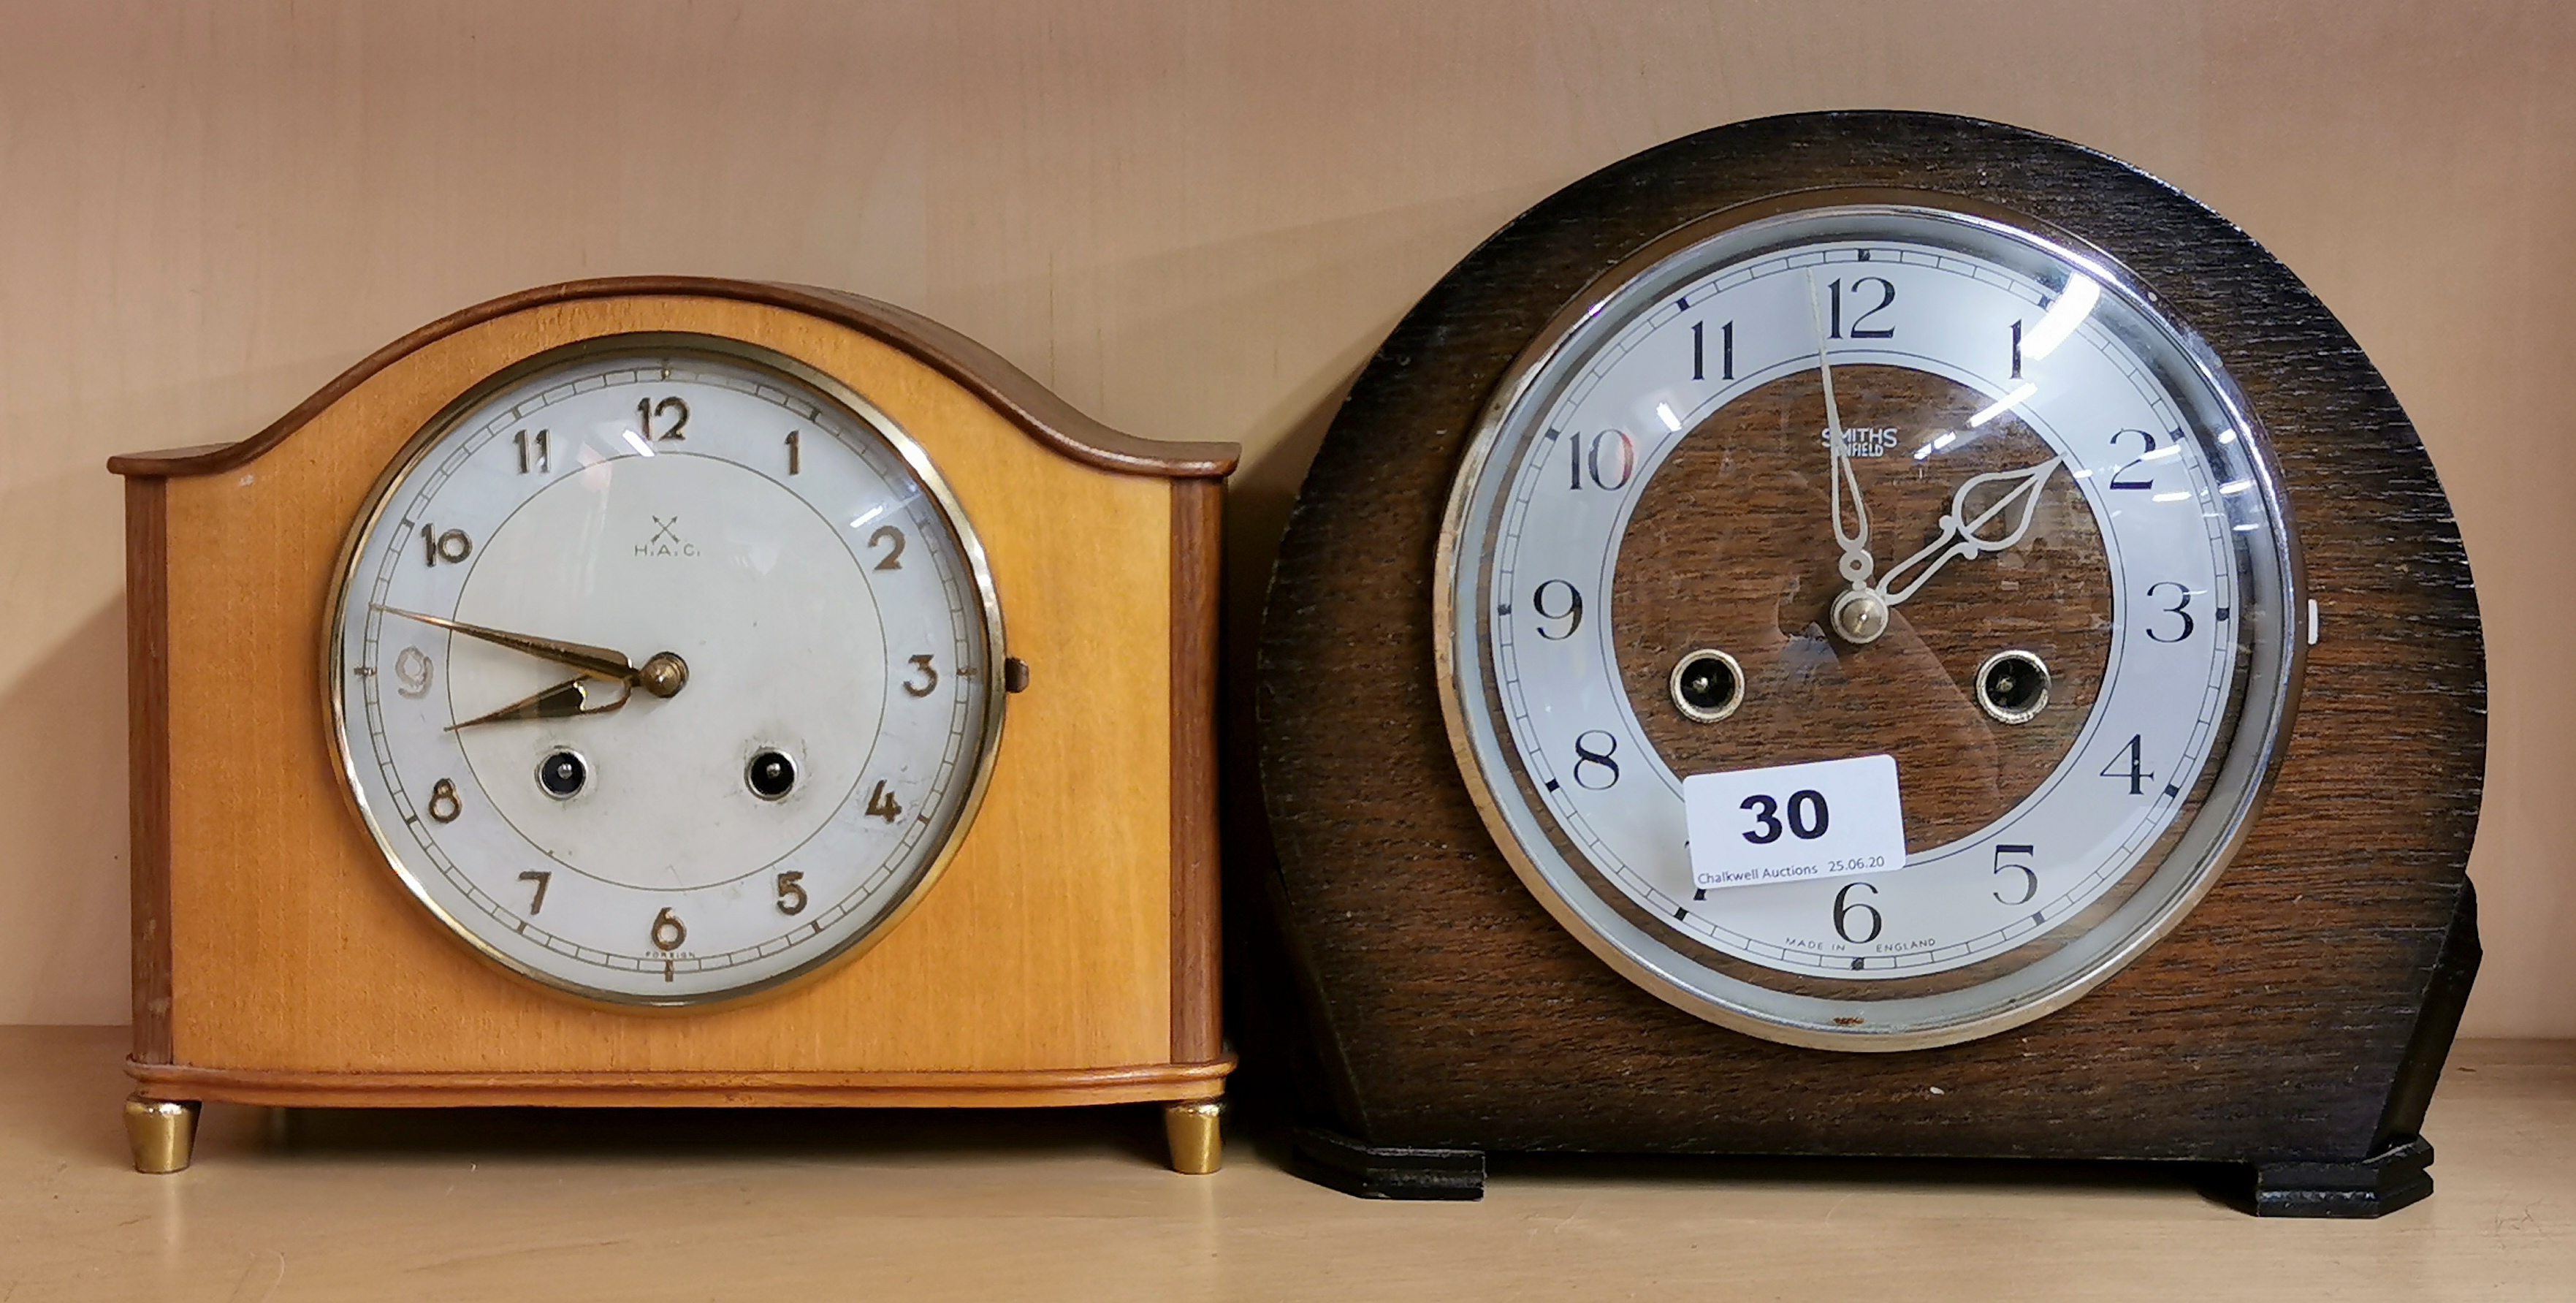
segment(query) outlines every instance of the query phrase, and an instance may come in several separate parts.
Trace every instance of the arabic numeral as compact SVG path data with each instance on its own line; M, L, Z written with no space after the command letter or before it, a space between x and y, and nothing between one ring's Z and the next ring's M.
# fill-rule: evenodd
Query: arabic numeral
M656 915L650 928L650 941L657 950L667 953L678 949L686 942L687 930L684 924L670 908L664 907Z
M1734 380L1734 323L1730 321L1721 324L1720 337L1720 380ZM1705 380L1705 321L1692 323L1692 379L1696 381Z
M2157 608L2163 613L2177 615L2181 620L2180 630L2170 635L2162 634L2152 625L2145 631L2150 639L2162 643L2177 643L2189 638L2196 627L2194 618L2186 612L2194 593L2186 585L2172 581L2164 581L2151 585L2145 592L2150 601L2156 600L2161 592L2168 589L2179 595L2174 606Z
M2124 779L2128 782L2130 795L2144 795L2144 783L2155 781L2157 774L2143 770L2142 735L2135 734L2100 772L2100 776L2117 780ZM2125 769L2118 767L2123 756L2127 762Z
M518 473L547 473L550 469L549 446L549 430L541 429L533 433L522 429L515 432L513 437L517 447Z
M1755 794L1742 801L1739 808L1752 812L1759 827L1741 834L1750 844L1765 845L1777 841L1784 831L1801 840L1815 840L1825 835L1830 826L1830 811L1824 796L1814 789L1802 789L1793 793L1786 802L1784 824L1782 802L1768 794Z
M785 445L787 452L788 472L791 476L801 474L801 431L791 431L785 437Z
M1579 433L1568 438L1570 489L1583 489L1587 471L1592 482L1598 488L1614 491L1623 488L1633 475L1636 459L1633 439L1624 431L1613 429L1594 434L1587 451L1585 440Z
M909 662L914 668L914 674L907 677L901 686L907 695L917 698L927 697L935 690L941 678L934 666L934 656L930 654L917 654L909 657Z
M426 695L432 686L435 678L435 667L429 657L418 648L406 646L396 657L394 671L398 684L397 691L403 697L416 700Z
M2000 844L1994 848L1992 875L2018 873L2022 875L2019 897L2008 899L2001 889L1991 892L1997 902L2010 906L2026 905L2035 897L2039 884L2035 870L2025 863L2006 863L2006 856L2027 857L2035 855L2035 846L2027 844Z
M1803 840L1812 840L1823 836L1829 827L1829 810L1822 794L1814 790L1801 790L1792 794L1787 805L1787 812L1790 830L1795 836ZM1802 810L1809 812L1806 818L1801 817Z
M1849 899L1854 890L1866 890L1872 897L1880 892L1873 883L1857 882L1845 885L1833 898L1833 925L1836 932L1844 941L1855 944L1865 944L1876 939L1883 929L1883 917L1875 907L1865 902L1854 902ZM1850 924L1855 916L1866 916L1867 930L1863 935L1853 936Z
M867 545L871 549L883 546L888 548L886 554L875 562L873 569L880 571L889 571L901 569L900 561L908 544L904 532L891 524L879 527L870 534Z
M1584 606L1581 594L1570 582L1559 579L1542 582L1533 592L1531 602L1533 612L1544 620L1563 620L1567 622L1561 631L1551 632L1543 626L1537 628L1541 637L1550 640L1563 640L1571 637L1582 624ZM1560 610L1550 611L1546 599L1551 590L1561 589L1565 596Z
M646 441L676 441L685 439L684 429L690 417L690 412L685 400L675 396L665 397L657 401L648 396L639 399L638 408L641 437ZM654 418L667 415L674 418L658 433L654 429Z
M809 903L808 893L801 885L802 871L788 871L776 874L775 887L776 906L783 915L793 916L802 913Z
M2022 348L2023 322L2016 320L2010 324L2010 372L2008 378L2018 380L2023 378L2023 353Z
M1765 846L1778 840L1782 834L1784 826L1778 816L1778 803L1775 798L1764 794L1756 794L1746 798L1740 805L1741 809L1753 812L1759 828L1741 833L1746 842Z
M1896 287L1886 278L1873 276L1858 278L1851 285L1856 299L1863 293L1863 287L1873 284L1880 286L1878 302L1859 315L1851 324L1849 336L1854 339L1888 339L1894 336L1894 327L1871 327L1867 325L1870 318L1892 306L1897 294ZM1837 279L1829 283L1831 326L1828 338L1837 339L1844 338L1842 310L1842 281Z
M865 813L889 823L895 822L902 813L903 808L888 789L887 783L880 779L872 790L865 807Z
M454 564L463 562L471 555L473 546L469 537L461 529L450 529L440 533L433 524L424 524L420 530L425 549L425 564L432 567L442 563Z
M1573 776L1577 784L1591 790L1604 790L1616 785L1621 771L1614 758L1617 742L1616 736L1603 730L1591 730L1578 735L1574 743L1577 759L1573 769Z
M2153 433L2139 429L2124 429L2115 433L2109 441L2116 451L2122 436L2135 434L2144 444L2140 456L2123 463L2113 471L2106 487L2111 490L2153 490L2154 482L2152 471L2145 479L2122 479L2121 473L2143 462L2148 455L2154 453L2159 446L2157 437Z

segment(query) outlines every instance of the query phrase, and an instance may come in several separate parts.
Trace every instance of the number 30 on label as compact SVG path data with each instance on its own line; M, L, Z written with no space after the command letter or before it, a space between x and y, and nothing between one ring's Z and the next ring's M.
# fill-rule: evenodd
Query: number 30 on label
M1769 885L1813 877L1888 871L1905 866L1905 844L1897 772L1893 758L1884 754L1830 761L1688 776L1683 780L1694 888Z

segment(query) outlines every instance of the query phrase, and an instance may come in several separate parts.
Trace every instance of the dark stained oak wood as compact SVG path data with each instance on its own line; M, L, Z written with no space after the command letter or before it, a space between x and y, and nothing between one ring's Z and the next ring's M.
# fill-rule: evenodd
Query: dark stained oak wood
M1613 603L1623 684L1650 741L1677 772L1699 772L1888 752L1898 760L1910 851L1940 845L1992 823L2050 774L2080 731L2107 665L2112 601L2100 532L2070 477L2059 471L2046 480L2030 534L2013 550L1947 566L1895 610L1880 640L1857 648L1827 634L1828 605L1849 586L1838 577L1828 498L1823 392L1813 371L1786 377L1727 405L1690 433L1644 487L1619 550ZM1925 473L1909 451L1988 405L1983 395L1922 372L1882 366L1837 366L1836 382L1847 425L1902 429L1894 450L1850 462L1871 518L1870 546L1881 574L1934 539L1957 486L1974 475L2023 469L2050 460L2051 450L2015 418L1999 419ZM2053 673L2051 704L2032 722L1997 724L1975 705L1973 675L1990 654L2009 649L2034 651ZM1724 649L1743 665L1745 703L1723 722L1694 723L1674 705L1668 685L1675 661L1697 648ZM2001 491L1971 501L1979 511Z
M2092 151L2014 128L1926 114L1845 113L1775 118L1724 127L1647 151L1570 186L1497 233L1430 291L1390 336L1353 389L1312 467L1274 570L1261 646L1259 753L1277 870L1262 892L1278 909L1317 1079L1300 1091L1330 1128L1370 1145L1462 1149L2168 1158L2354 1165L2391 1149L2422 1115L2391 1102L2445 1055L2475 951L2464 868L2478 817L2484 745L2484 658L2470 574L2442 489L2408 419L2358 346L2302 284L2234 226L2166 185ZM1509 362L1591 280L1658 236L1708 212L1816 186L1902 187L1956 195L2026 214L2109 252L2223 359L2273 439L2323 623L2276 785L2248 841L2206 899L2163 941L2073 1006L1999 1035L1941 1049L1863 1056L1794 1048L1730 1032L1670 1007L1615 974L1548 918L1496 850L1460 779L1438 707L1430 616L1435 537L1467 433ZM1645 628L1631 686L1692 631Z
M1849 585L1838 576L1824 445L1825 399L1816 374L1787 375L1724 406L1683 439L1644 485L1619 549L1612 600L1622 684L1651 744L1677 774L1888 753L1898 763L1909 851L1939 846L1983 828L2021 802L2051 774L2082 731L2108 663L2113 606L2099 526L2070 476L2056 471L2042 483L2030 533L2012 550L1947 566L1894 609L1885 635L1858 647L1827 633L1828 607ZM1847 427L1896 432L1894 446L1850 461L1871 520L1870 545L1881 576L1936 538L1957 488L1974 475L2030 469L2055 454L2016 417L2003 416L1928 465L1909 454L1938 435L1960 430L1989 400L1951 381L1902 367L1837 366L1836 386ZM2123 882L2037 939L1977 964L1937 974L1862 983L1780 972L1709 947L1575 861L1605 903L1644 930L1721 973L1773 989L1854 1001L1909 998L1977 985L2046 958L2130 898L2161 860L2150 854ZM1974 678L1988 656L2010 649L2035 653L2053 674L2049 706L2020 726L1993 721L1975 704ZM1694 722L1674 704L1670 684L1675 661L1706 647L1733 654L1746 675L1744 703L1723 721ZM2175 840L2215 780L2211 766L2166 839ZM2004 490L1990 487L1968 503L1972 513L1991 505ZM1988 522L1985 537L2006 536L2010 525Z

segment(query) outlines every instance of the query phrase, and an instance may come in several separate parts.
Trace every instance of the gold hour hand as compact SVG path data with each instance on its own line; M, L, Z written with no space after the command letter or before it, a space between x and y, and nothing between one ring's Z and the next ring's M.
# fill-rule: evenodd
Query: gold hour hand
M612 649L496 629L376 604L373 609L472 637L578 670L591 677L635 687L640 686L657 697L668 698L677 694L688 680L688 666L676 652L664 651L651 656L640 669L632 664L625 654Z
M615 698L604 705L586 705L590 686L597 681L587 677L575 677L488 713L450 725L446 731L455 731L474 725L518 720L555 719L612 712L623 706L632 694L631 686L618 685Z

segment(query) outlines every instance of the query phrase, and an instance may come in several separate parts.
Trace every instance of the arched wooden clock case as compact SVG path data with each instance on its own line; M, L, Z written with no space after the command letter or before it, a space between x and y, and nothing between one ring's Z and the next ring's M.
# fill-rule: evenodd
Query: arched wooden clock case
M1214 1170L1219 1096L1233 1063L1218 1026L1214 726L1218 506L1232 446L1141 441L1089 420L988 349L902 308L833 291L690 276L544 286L458 312L387 345L251 439L112 459L126 481L133 795L134 1043L127 1125L143 1170L186 1167L198 1101L313 1108L530 1105L991 1107L1160 1102L1180 1169ZM698 719L765 747L738 759L707 731L685 746L609 730ZM461 605L482 581L530 595L515 617ZM470 746L560 748L533 768L512 754L476 769ZM604 853L581 836L647 830ZM690 799L665 785L712 774Z
M2184 1160L2245 1165L2259 1213L2369 1216L2406 1204L2432 1189L2420 1126L2478 962L2473 896L2464 872L2478 812L2484 739L2483 660L2474 594L2458 533L2417 433L2354 340L2297 279L2237 228L2169 186L2098 153L2016 128L1924 114L1826 112L1713 129L1622 161L1554 195L1478 247L1408 314L1357 381L1312 466L1277 561L1261 639L1259 754L1277 873L1265 891L1282 927L1307 1041L1297 1158L1312 1175L1361 1194L1474 1198L1488 1150ZM2290 617L2303 653L2269 791L2214 883L2166 932L2061 1008L1948 1045L1854 1054L1749 1035L1674 1006L1585 948L1517 876L1480 813L1444 722L1434 595L1444 517L1473 437L1534 339L1600 293L1605 273L1710 215L1826 190L1924 195L2054 233L2100 256L2222 366L2268 441L2304 573Z

